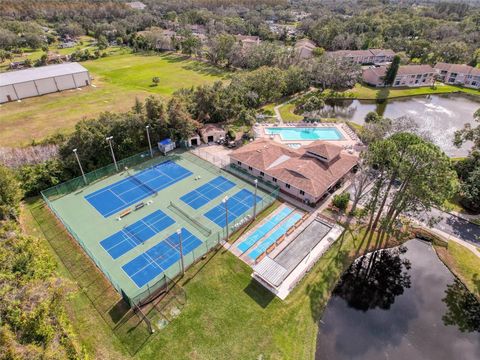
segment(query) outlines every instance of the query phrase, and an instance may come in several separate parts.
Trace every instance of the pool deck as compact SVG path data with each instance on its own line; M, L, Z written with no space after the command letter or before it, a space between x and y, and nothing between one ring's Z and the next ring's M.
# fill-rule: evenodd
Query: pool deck
M254 133L256 138L268 138L285 145L294 147L299 145L302 146L308 145L316 140L283 140L279 134L268 134L265 129L272 128L308 128L317 129L328 128L335 128L340 132L343 138L342 140L324 140L341 146L345 149L352 149L354 150L363 145L358 137L352 129L347 124L341 123L305 123L302 122L298 123L288 123L278 126L270 124L256 124L254 127Z
M284 203L271 214L242 235L231 245L224 245L228 250L251 267L253 271L252 277L281 299L285 299L295 286L334 242L339 238L344 229L338 225L322 217L319 210L308 213L303 212L290 203ZM278 244L263 257L254 260L247 255L279 227L277 225L272 229L246 251L242 252L238 249L238 245L245 241L261 227L287 207L294 210L287 218L296 213L305 214L304 221L291 232L285 236L285 240Z

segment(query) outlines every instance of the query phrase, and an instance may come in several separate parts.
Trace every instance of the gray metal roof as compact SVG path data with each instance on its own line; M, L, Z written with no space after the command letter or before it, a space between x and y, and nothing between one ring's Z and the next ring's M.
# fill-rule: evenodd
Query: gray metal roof
M0 73L0 86L4 86L12 84L21 83L30 81L77 73L85 72L89 71L77 62L73 62L71 63L66 63L46 66L38 67L15 71Z
M288 270L283 267L274 260L267 256L266 255L259 263L253 267L254 272L258 275L264 280L276 287L280 285L285 279L288 274Z

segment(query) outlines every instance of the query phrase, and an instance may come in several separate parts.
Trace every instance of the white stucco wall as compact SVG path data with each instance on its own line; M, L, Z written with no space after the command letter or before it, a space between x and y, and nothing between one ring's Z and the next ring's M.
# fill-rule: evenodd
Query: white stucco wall
M91 81L90 80L89 74L86 70L85 72L64 75L24 82L7 85L0 87L0 103L8 102L8 96L10 96L11 101L55 92L90 85Z

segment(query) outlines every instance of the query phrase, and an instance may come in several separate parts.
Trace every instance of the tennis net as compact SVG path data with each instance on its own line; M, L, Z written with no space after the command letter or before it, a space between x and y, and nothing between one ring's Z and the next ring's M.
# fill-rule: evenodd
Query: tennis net
M203 235L209 237L212 233L212 231L203 225L197 220L188 215L185 211L171 201L169 207L171 210L179 215L198 229Z
M126 227L124 227L123 230L134 242L138 245L144 242L135 234Z
M133 174L130 174L131 178L138 184L141 186L142 186L151 192L151 193L156 195L157 193L157 191L153 188L148 185L144 182L142 181Z

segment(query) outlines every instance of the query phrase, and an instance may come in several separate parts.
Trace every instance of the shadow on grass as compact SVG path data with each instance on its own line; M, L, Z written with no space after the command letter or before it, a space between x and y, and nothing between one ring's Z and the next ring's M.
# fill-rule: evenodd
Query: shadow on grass
M267 307L276 296L268 290L255 280L253 278L248 285L243 291L259 305L263 308Z
M108 314L109 312L110 317L115 324L119 322L130 310L130 308L128 304L122 299L121 299L109 310Z

